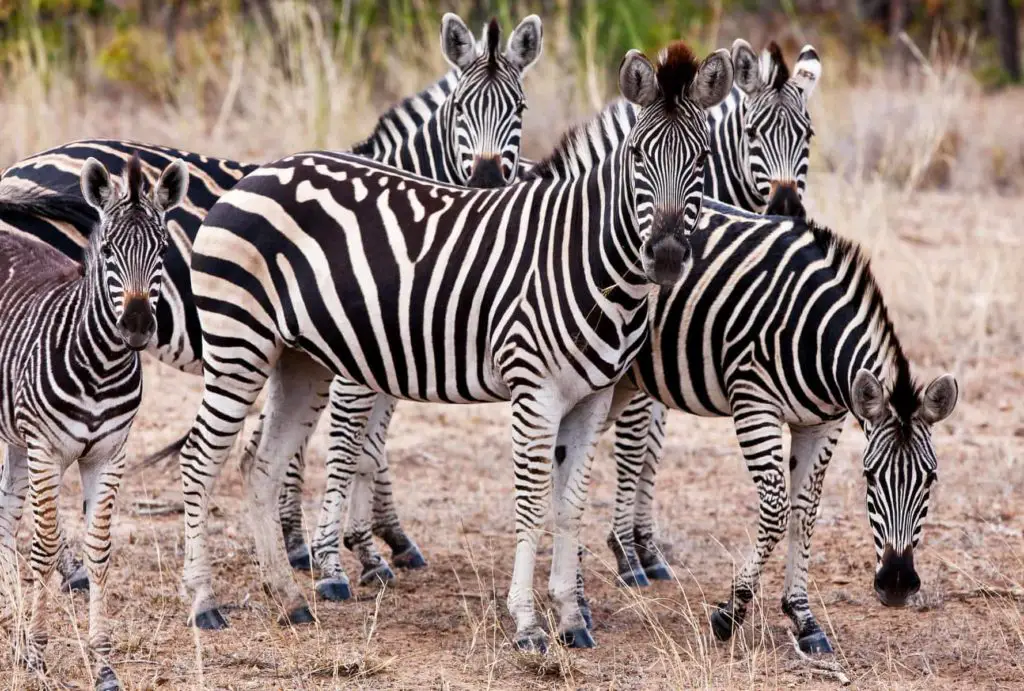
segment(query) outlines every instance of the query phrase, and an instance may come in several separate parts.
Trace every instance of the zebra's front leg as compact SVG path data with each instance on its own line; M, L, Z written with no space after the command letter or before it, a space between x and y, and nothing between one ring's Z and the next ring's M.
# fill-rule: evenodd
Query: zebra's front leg
M311 568L310 553L306 540L303 517L302 496L304 482L306 443L290 460L283 480L283 484L278 503L279 513L285 545L292 568L308 572Z
M662 458L665 435L666 409L664 404L654 400L652 405L650 423L643 465L637 485L634 533L634 539L638 557L646 575L651 580L672 580L674 576L664 557L662 550L657 543L654 516L655 481L658 467Z
M616 489L613 528L606 541L616 558L619 583L626 586L645 587L650 585L637 553L635 542L635 515L638 487L647 448L647 438L651 423L653 400L643 392L637 392L615 421L614 447L613 454L616 466Z
M753 552L744 563L734 578L730 600L726 603L721 603L711 615L711 622L714 633L719 640L728 640L745 619L748 606L758 588L761 570L774 548L786 531L789 515L789 506L782 455L781 421L777 412L764 405L753 402L748 405L733 405L735 427L743 455L758 492L759 508L757 537Z
M279 622L283 624L313 623L314 619L306 600L293 579L282 537L278 505L283 475L288 464L303 446L314 429L327 400L332 374L308 355L296 350L286 350L281 356L269 381L267 402L260 423L258 442L248 444L242 458L241 468L248 501L250 525L254 535L257 559L266 590L282 610Z
M613 388L591 394L577 403L561 421L554 450L555 480L553 497L555 518L554 546L549 584L549 594L559 608L559 640L569 648L591 648L596 645L581 610L578 594L578 576L580 568L580 537L581 523L587 500L592 464L597 442L612 403Z
M392 553L392 566L404 569L418 569L427 567L427 563L416 543L408 537L400 523L395 506L386 447L387 434L394 410L394 400L387 413L371 431L364 446L364 452L372 457L376 468L373 483L373 506L372 533L386 542Z
M96 691L113 691L121 686L108 660L112 647L106 610L105 586L111 554L111 522L116 498L125 468L125 456L122 446L109 461L80 464L87 510L84 547L85 563L90 584L89 591L89 647L93 668Z
M349 507L350 496L361 459L361 453L378 395L365 387L336 377L330 386L330 446L326 462L327 480L313 543L313 562L321 572L316 587L318 595L327 600L342 601L351 598L351 586L340 559L341 523L345 512ZM372 540L368 534L365 540L373 550Z
M827 654L833 651L827 636L811 613L807 588L811 538L818 513L823 480L843 426L843 419L811 427L791 427L790 497L791 511L788 536L789 546L782 609L795 624L800 648L807 653Z

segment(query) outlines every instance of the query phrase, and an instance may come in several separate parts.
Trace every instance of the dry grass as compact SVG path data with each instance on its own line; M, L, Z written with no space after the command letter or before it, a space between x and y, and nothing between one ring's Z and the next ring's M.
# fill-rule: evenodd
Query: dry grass
M401 515L431 563L426 572L402 574L396 587L342 604L315 602L319 625L297 629L277 627L250 553L238 470L232 464L219 487L211 534L218 594L228 604L231 630L199 635L184 627L186 608L177 596L182 544L180 516L134 502L173 506L182 499L175 474L151 469L128 477L121 497L111 580L117 669L129 688L445 688L646 688L823 686L836 683L796 658L778 605L785 547L777 549L743 633L725 646L710 638L707 606L725 597L732 570L749 548L755 526L755 493L741 461L729 421L672 416L657 506L662 535L672 541L677 582L638 592L616 588L604 540L610 517L614 476L605 439L597 463L584 537L594 551L586 563L600 647L594 651L556 651L545 660L512 652L505 602L513 551L506 406L403 405L392 427L391 454ZM812 605L836 646L838 661L857 688L1008 688L1024 684L1024 516L1020 509L1024 488L1024 311L1024 241L1019 230L1018 170L1022 156L1021 93L983 96L958 69L938 67L904 87L881 75L850 89L827 75L813 105L817 131L808 205L814 218L867 245L905 345L922 377L953 370L964 393L957 413L936 431L941 473L918 562L925 590L916 606L897 612L880 607L870 589L873 552L865 511L858 428L847 429L828 476L812 561ZM219 47L229 59L206 57L193 45L193 70L173 83L173 98L162 105L110 88L95 74L83 81L27 55L9 74L0 97L0 164L69 139L106 134L167 143L202 152L258 160L314 146L346 146L368 133L386 95L414 91L443 70L433 44L414 57L398 55L384 83L371 90L354 64L339 61L345 50L318 37L308 23L294 23L301 36L285 70L270 60L266 38ZM541 155L563 128L609 96L602 80L553 27L540 66L528 79L527 154ZM129 444L134 458L168 443L192 422L201 382L148 362L145 403ZM54 594L49 679L89 686L83 654L85 600ZM318 435L311 451L307 517L314 517L325 449L325 435ZM0 672L4 688L45 688L3 657ZM82 531L74 478L62 502L72 531ZM549 547L537 572L540 593L550 557Z

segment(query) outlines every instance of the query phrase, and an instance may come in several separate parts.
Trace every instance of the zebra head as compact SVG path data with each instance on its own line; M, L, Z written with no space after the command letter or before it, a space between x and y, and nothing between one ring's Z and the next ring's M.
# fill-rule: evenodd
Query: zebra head
M130 349L141 350L147 346L156 329L156 305L159 299L164 254L169 238L164 216L167 211L180 203L185 196L189 177L188 168L183 160L175 160L164 170L152 192L148 194L140 160L136 153L129 162L124 180L114 179L100 162L93 158L87 160L80 175L83 198L99 212L100 222L94 243L97 253L95 260L101 262L105 286L121 338Z
M867 438L863 461L867 488L867 509L876 551L875 591L881 602L888 606L901 606L920 588L920 579L915 571L913 552L920 540L923 520L927 514L931 488L936 478L937 460L931 434L933 425L949 416L957 403L959 385L950 373L937 378L922 392L911 380L908 366L899 366L891 389L887 391L872 372L862 368L855 377L851 393L851 409L861 422Z
M443 128L448 134L456 182L472 187L501 187L516 179L518 173L522 119L526 106L522 85L523 74L537 61L542 49L542 22L535 14L525 18L509 37L504 53L500 51L501 32L497 21L492 19L484 29L484 35L479 44L459 17L449 12L442 18L441 47L448 62L459 71L460 77L452 93L442 106L439 115Z
M621 164L626 186L632 193L632 203L641 242L641 263L650 282L666 285L678 281L690 252L688 236L693 230L702 207L704 164L709 152L709 132L706 110L718 104L731 91L733 76L732 65L726 50L716 51L699 64L687 46L677 41L661 52L656 68L639 50L628 51L620 67L619 82L622 95L638 108L637 120L620 148Z
M807 105L821 74L821 62L814 48L808 44L801 50L792 77L777 43L771 42L759 59L746 41L738 38L731 47L736 85L747 97L740 102L741 116L740 150L746 149L750 181L760 198L767 202L765 213L803 217L805 213L802 204L809 162L809 143L814 134Z

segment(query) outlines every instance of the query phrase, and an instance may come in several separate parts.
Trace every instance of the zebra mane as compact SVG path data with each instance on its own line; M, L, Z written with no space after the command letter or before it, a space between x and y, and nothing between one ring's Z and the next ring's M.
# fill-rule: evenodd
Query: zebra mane
M677 41L670 44L660 52L656 74L657 80L662 94L667 104L673 104L677 98L682 97L693 82L699 70L699 63L692 51L683 41Z
M487 52L488 59L487 66L488 74L492 76L496 73L498 66L498 58L500 47L501 32L499 24L496 18L492 18L488 23L485 29L486 39L484 48Z
M576 178L595 167L622 144L626 133L635 121L636 113L630 102L620 98L608 104L595 117L573 126L565 132L553 151L533 167L524 179L546 178L551 179Z
M921 405L921 388L915 381L911 372L909 361L898 338L881 290L874 276L869 258L860 245L854 241L843 237L825 227L808 220L807 225L814 237L816 243L823 252L834 251L838 256L846 258L853 264L861 268L872 309L868 313L878 312L878 321L888 337L894 370L888 390L889 402L904 428L908 427L912 418Z
M381 140L390 140L392 136L389 130L395 130L408 134L412 133L408 125L410 120L416 128L436 113L442 102L452 93L459 78L458 70L452 68L438 81L414 95L405 98L382 114L370 135L352 147L351 152L357 155L368 157L374 156L376 143ZM427 104L428 114L424 114L423 103Z

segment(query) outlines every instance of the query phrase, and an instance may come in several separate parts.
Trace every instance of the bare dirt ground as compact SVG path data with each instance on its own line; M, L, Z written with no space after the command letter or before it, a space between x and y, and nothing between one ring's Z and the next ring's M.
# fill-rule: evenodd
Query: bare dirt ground
M756 498L728 421L671 414L666 456L659 478L658 522L679 581L636 591L617 588L604 540L611 518L614 471L607 437L597 458L585 531L588 589L595 611L597 650L555 651L543 662L513 653L508 643L512 627L504 606L513 556L513 508L506 405L454 406L400 405L389 446L401 516L429 560L428 570L400 574L398 585L381 593L360 587L355 600L342 604L315 602L319 625L288 629L276 625L276 605L264 596L250 550L237 461L231 461L218 488L211 529L217 593L228 606L230 630L197 634L184 625L187 609L178 596L182 542L181 515L140 515L142 501L173 507L182 499L176 467L130 473L120 496L111 580L117 668L128 688L524 688L809 687L836 685L797 660L788 638L788 621L778 608L786 546L780 544L763 578L761 598L739 637L727 645L714 642L707 623L707 605L725 598L733 569L749 548L755 528ZM872 593L873 549L865 511L860 428L849 421L825 484L812 561L812 605L836 646L838 660L854 685L865 688L1020 688L1024 681L1024 523L1024 362L1020 336L1020 237L1013 226L1021 208L1020 200L928 194L898 204L865 186L853 200L821 202L813 210L842 229L846 224L871 247L905 344L923 379L951 369L959 378L962 394L957 412L934 431L941 466L921 549L915 555L924 588L915 605L898 611L881 607ZM200 379L148 362L145 401L130 441L130 458L138 459L182 434L190 423L201 393ZM90 687L83 652L86 622L83 596L56 595L49 648L50 683L32 679L2 659L0 686L7 688ZM322 480L326 435L318 434L312 447L306 498L307 524L313 523ZM72 531L81 534L78 474L70 471L62 504ZM537 586L544 593L550 556L550 542L543 544ZM823 179L817 200L844 198ZM885 210L877 224L861 220L876 208ZM351 577L359 574L356 561L345 555ZM300 576L311 599L311 577Z

